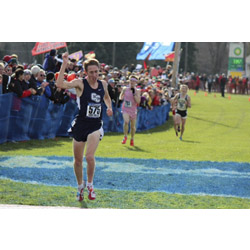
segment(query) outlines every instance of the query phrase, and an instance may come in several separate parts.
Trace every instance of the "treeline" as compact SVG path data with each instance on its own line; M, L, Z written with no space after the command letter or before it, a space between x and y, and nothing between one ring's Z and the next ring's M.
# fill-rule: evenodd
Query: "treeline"
M68 48L70 54L80 50L85 54L91 51L94 51L97 59L101 62L121 68L126 64L136 64L138 63L143 64L143 61L136 61L136 56L139 52L143 46L143 42L78 42L67 42ZM34 57L31 55L31 51L35 44L34 42L5 42L0 44L0 61L5 55L12 54L17 54L21 63L33 63L36 59L36 62L42 64L45 55L39 55ZM196 47L196 43L188 42L187 59L187 71L197 71L196 62L196 57L195 55L197 51ZM180 69L185 70L186 43L181 43L182 51L180 65ZM151 67L155 64L162 67L166 65L166 62L157 60L158 61L149 61L148 63ZM59 50L59 54L65 51L65 48Z

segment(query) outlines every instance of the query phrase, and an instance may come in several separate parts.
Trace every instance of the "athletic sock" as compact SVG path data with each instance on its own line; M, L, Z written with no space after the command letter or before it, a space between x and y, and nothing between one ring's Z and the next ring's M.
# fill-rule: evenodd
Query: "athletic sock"
M83 183L79 185L78 184L78 189L79 191L84 188L84 184Z
M93 182L89 183L88 181L87 183L87 187L92 187L93 186Z

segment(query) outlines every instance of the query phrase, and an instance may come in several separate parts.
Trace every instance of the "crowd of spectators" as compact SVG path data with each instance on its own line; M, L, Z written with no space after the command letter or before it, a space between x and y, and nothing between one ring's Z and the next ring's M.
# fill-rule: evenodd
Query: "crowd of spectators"
M242 94L249 94L250 92L250 82L248 78L249 77L241 77L237 76L233 77L231 75L227 77L226 77L224 73L212 75L212 74L208 75L204 74L196 74L192 72L193 73L180 74L179 77L179 81L188 85L190 89L194 89L197 91L201 90L210 92L221 92L221 88L225 87L227 93Z
M108 84L108 91L114 106L119 108L121 104L119 97L123 86L129 85L129 76L134 73L139 79L137 87L141 90L141 99L140 106L144 108L152 110L154 106L158 106L168 104L181 83L188 85L189 89L201 90L211 92L221 92L223 84L228 93L248 94L250 90L250 83L247 77L230 77L226 78L224 74L211 75L190 73L179 74L177 78L177 85L173 89L172 78L172 65L168 63L165 67L156 66L144 68L140 65L125 65L120 69L101 62L100 67L99 80L105 80ZM16 93L18 97L25 98L34 95L40 95L45 98L49 98L52 102L59 104L64 104L71 99L76 100L76 93L74 88L68 90L64 90L56 87L55 82L61 66L61 55L55 50L51 50L45 57L43 65L37 64L23 65L18 62L18 57L16 54L4 56L0 64L0 94L4 94L10 92ZM70 81L75 78L84 78L83 59L79 61L71 59L68 64L64 78Z
M23 65L18 62L18 57L16 54L10 55L12 56L7 55L3 57L2 61L0 61L0 93L3 94L11 92L15 93L19 98L24 98L36 95L42 96L44 98L48 98L53 102L59 104L63 104L67 102L70 98L70 92L67 92L56 87L55 82L56 75L55 73L59 71L60 67L60 63L58 57L56 60L56 50L51 50L44 60L44 65L46 69L40 64Z

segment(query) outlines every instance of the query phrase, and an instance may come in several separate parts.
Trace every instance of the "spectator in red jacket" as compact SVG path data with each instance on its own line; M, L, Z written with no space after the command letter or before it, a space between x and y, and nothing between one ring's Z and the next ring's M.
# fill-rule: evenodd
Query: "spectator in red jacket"
M149 91L149 95L152 100L151 105L152 106L159 106L160 104L160 99L159 95L156 90L157 89L153 89Z
M198 74L196 77L196 84L195 88L197 92L199 91L200 83L200 78Z

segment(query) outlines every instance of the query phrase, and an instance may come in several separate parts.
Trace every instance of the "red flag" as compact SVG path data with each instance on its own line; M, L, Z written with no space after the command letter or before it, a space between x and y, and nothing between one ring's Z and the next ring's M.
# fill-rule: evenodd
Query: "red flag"
M145 57L144 64L144 69L147 69L147 62L151 54L150 52L146 58Z
M36 46L32 49L32 56L38 55L41 54L48 52L52 49L57 49L65 47L67 47L67 46L66 42L38 42L34 45Z
M85 56L85 59L94 59L95 57L95 52L93 51L88 52L90 53L85 54L84 58Z
M169 62L173 62L175 57L175 52L174 51L166 55L165 56L165 61Z

